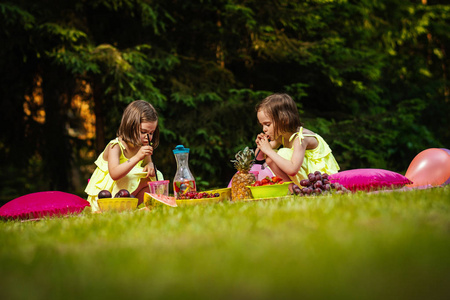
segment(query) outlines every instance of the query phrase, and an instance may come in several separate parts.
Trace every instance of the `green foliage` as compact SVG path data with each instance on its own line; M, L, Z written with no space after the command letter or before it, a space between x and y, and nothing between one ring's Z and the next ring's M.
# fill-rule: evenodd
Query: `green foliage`
M405 161L411 161L418 152L424 150L423 145L440 145L439 141L435 140L434 135L425 127L418 123L418 112L424 110L427 104L419 99L412 99L403 101L390 111L386 111L375 115L369 118L367 115L363 117L356 117L352 120L348 120L337 122L327 122L321 119L310 121L318 128L318 132L324 132L323 136L329 141L334 154L342 169L359 168L364 168L368 166L391 170L399 170L399 172L405 172L408 166L403 163ZM352 157L351 164L346 164L350 157Z
M5 26L2 26L2 32L9 34L8 29L9 26L15 26L20 25L24 29L28 30L32 28L35 22L35 19L33 15L29 13L25 10L15 5L8 3L0 3L0 12L2 16L1 21Z

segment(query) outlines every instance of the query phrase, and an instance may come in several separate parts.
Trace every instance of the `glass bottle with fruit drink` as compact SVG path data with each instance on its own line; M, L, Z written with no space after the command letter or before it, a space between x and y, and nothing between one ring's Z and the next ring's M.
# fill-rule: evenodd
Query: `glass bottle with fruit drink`
M173 181L174 195L176 198L180 195L185 194L188 192L196 191L196 185L195 180L189 168L188 162L189 152L189 148L186 148L182 145L177 145L173 151L177 164L177 170Z

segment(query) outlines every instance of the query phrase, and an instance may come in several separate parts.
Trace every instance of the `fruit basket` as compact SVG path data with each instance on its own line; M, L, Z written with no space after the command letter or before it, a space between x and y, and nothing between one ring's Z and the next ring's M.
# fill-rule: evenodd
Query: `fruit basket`
M293 182L284 182L286 183L258 186L247 186L251 191L252 195L254 199L265 198L271 198L287 196L289 193L289 184Z
M101 198L97 200L99 207L102 212L109 211L114 211L121 212L127 210L133 210L137 208L138 200L137 198L127 197L120 197L116 198Z
M221 197L219 193L211 193L211 191L192 191L181 195L181 196L177 197L176 201L177 205L181 206L188 205L201 204L208 203L219 202Z
M217 202L221 201L220 196L218 197L203 198L197 199L180 199L176 200L177 205L179 206L183 206L200 204L204 204Z

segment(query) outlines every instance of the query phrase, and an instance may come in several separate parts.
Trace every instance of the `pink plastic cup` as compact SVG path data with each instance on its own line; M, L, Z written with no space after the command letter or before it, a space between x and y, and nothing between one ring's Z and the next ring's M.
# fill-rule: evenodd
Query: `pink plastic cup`
M164 180L162 181L152 181L148 182L149 188L151 194L155 194L168 196L169 192L169 180Z

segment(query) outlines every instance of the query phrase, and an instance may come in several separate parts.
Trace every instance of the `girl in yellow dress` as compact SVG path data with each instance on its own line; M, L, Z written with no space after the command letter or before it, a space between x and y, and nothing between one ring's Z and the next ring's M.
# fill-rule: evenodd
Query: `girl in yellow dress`
M301 179L307 179L308 174L317 171L322 173L333 174L338 172L339 168L330 148L323 138L315 133L307 129L302 127L297 107L292 98L286 94L274 94L264 99L256 108L258 120L262 127L263 133L257 134L256 143L258 148L256 151L258 160L264 159L269 167L275 175L282 178L284 182L291 181L298 186ZM290 187L291 193L293 190L292 183ZM277 150L281 145L284 148Z
M97 203L98 197L98 193L103 190L109 190L113 197L119 190L124 189L128 190L133 196L138 198L138 204L142 203L143 199L144 193L149 191L148 185L148 181L155 180L156 171L159 180L163 180L163 176L160 172L155 170L151 157L159 142L158 114L151 104L143 100L137 100L128 105L123 114L120 126L117 132L117 138L109 142L95 162L97 167L91 177L85 190L88 195L88 198L93 212L100 211Z

